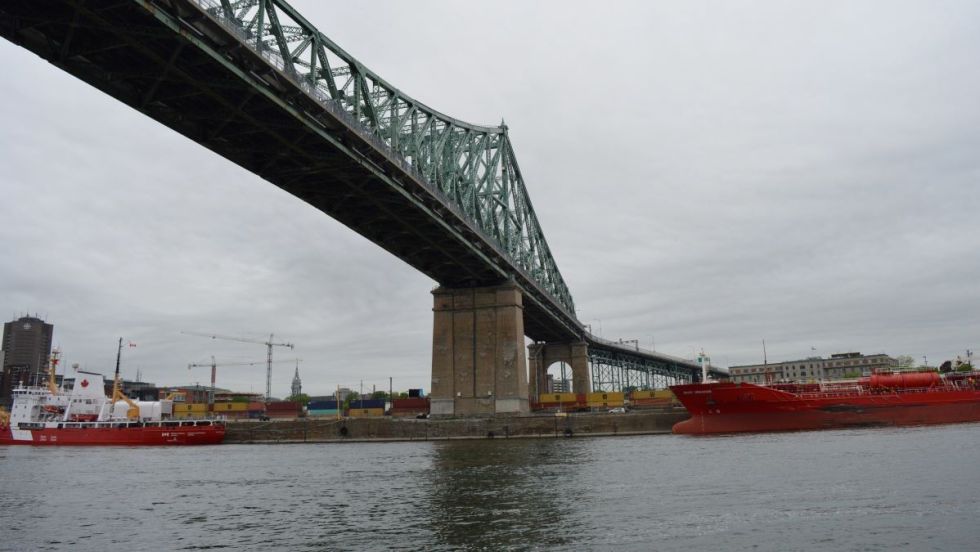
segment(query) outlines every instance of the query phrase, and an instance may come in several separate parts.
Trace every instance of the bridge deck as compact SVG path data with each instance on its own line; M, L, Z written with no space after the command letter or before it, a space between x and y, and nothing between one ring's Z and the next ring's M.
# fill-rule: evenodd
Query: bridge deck
M0 7L0 35L28 49L54 65L250 171L326 213L447 287L493 286L513 277L525 295L525 333L536 341L570 340L581 332L573 315L557 308L535 282L514 267L499 247L421 180L339 108L331 110L279 72L226 29L204 16L192 3L184 1L90 3L50 0L9 0Z

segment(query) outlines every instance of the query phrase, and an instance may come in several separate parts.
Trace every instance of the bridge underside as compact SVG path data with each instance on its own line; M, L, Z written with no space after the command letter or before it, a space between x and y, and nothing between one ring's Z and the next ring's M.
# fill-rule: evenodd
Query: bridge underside
M340 106L314 98L227 30L206 16L188 0L124 0L91 3L80 0L6 0L0 4L0 36L31 51L61 69L257 175L334 218L435 280L453 296L453 306L440 312L453 312L451 339L440 333L438 292L434 338L433 382L441 376L447 356L436 358L440 342L451 348L453 388L441 398L453 401L453 411L519 412L526 409L528 392L524 335L540 343L576 348L571 363L578 367L601 350L629 357L629 351L585 333L572 312L556 306L555 300L452 204L380 140ZM465 305L467 292L479 302L480 289L499 286L513 291L495 295L493 330L479 307ZM588 390L588 371L577 370L576 390ZM683 372L695 368L689 365L671 367ZM468 386L469 400L457 403ZM635 353L646 361L657 354ZM476 345L467 350L467 339Z
M498 285L515 277L507 271L508 261L447 204L414 178L343 111L326 109L221 28L179 0L147 3L151 10L133 1L95 2L40 0L9 0L0 5L0 34L69 73L283 189L339 221L447 287L456 288ZM545 298L518 274L517 284L524 294L525 333L534 340L549 341L573 338L579 330L573 318L557 324ZM153 6L179 12L181 29L167 26L177 13L153 15Z

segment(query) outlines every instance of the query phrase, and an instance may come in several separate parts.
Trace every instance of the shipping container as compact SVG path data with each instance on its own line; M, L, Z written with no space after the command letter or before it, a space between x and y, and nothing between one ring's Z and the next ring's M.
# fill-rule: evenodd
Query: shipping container
M271 402L266 405L266 411L269 412L275 411L290 412L297 412L301 409L301 405L299 402L291 401L280 401L276 402Z
M246 411L249 403L237 402L223 402L219 403L214 403L214 412L239 412Z
M307 405L307 409L309 410L338 409L338 403L334 400L319 400L317 401L310 401ZM342 407L342 402L340 404Z
M548 393L539 395L539 401L543 404L556 403L567 404L576 402L577 398L575 393Z
M315 409L311 410L307 409L307 415L311 417L319 417L324 416L337 417L338 409Z
M386 399L352 399L349 404L350 408L366 409L377 408L385 409L386 405Z
M384 417L384 408L350 408L348 415L355 418L362 417Z
M392 409L423 409L428 410L429 406L429 398L401 398L399 399L393 399L392 404Z
M620 401L624 400L624 392L615 392L609 391L607 392L598 392L588 393L587 398L587 402L595 402Z
M587 394L587 404L590 408L605 407L619 407L624 405L624 392L595 392Z

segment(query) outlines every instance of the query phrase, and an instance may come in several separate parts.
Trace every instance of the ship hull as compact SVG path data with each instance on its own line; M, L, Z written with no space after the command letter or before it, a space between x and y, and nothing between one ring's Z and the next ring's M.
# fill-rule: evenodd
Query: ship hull
M0 445L73 446L158 446L219 444L224 440L225 426L218 424L205 426L149 427L120 427L66 428L13 429L7 428L0 430Z
M683 385L671 388L692 415L691 419L676 423L672 431L677 434L698 434L814 430L840 428L942 424L980 421L980 389L863 390L859 393L853 393L795 394L750 384L724 383Z

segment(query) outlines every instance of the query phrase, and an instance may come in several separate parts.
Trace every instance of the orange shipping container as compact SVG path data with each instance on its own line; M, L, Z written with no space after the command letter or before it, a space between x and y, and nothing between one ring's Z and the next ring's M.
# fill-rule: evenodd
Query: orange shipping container
M624 392L595 392L593 393L589 393L587 399L587 405L590 407L619 407L624 405Z
M575 403L577 399L576 394L572 393L548 393L539 395L539 401L542 403Z
M350 408L348 415L351 417L382 417L384 414L384 408L368 408L360 409Z
M220 403L214 403L214 411L219 412L242 412L247 410L248 403L236 402L224 402Z

